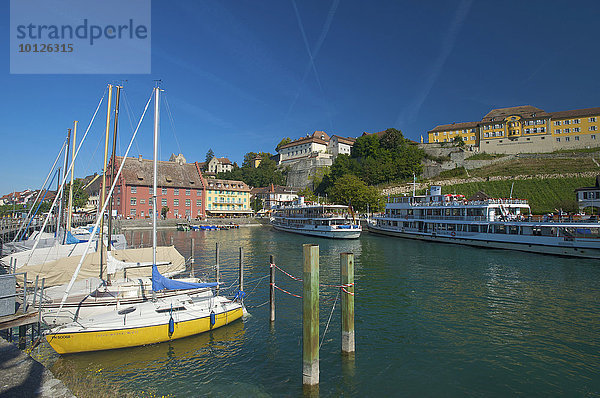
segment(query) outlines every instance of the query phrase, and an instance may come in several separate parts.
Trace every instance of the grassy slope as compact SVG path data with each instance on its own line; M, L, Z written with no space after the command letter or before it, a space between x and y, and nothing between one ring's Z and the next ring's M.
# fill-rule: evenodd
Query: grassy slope
M442 189L444 193L456 193L463 194L468 197L482 190L492 197L509 197L512 182L514 181L513 198L528 199L533 213L538 214L552 212L566 203L575 201L574 189L594 185L596 180L592 177L559 178L560 174L573 173L595 172L600 174L600 169L591 158L586 158L532 159L515 159L507 162L467 171L462 168L445 171L431 182L456 178L508 176L539 176L544 175L557 178L539 178L512 180L463 183L446 186Z

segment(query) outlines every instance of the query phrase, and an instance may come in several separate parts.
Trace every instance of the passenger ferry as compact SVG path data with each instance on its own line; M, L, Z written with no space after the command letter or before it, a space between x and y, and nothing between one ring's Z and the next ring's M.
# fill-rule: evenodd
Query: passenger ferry
M389 198L383 215L373 217L368 227L370 232L398 237L492 248L517 250L538 253L600 259L600 224L592 220L562 221L546 217L535 220L530 214L530 207L526 200L480 198L480 200L467 200L461 195L442 195L440 186L431 186L429 194L418 196Z
M295 204L288 206L280 206L275 209L270 221L272 226L277 230L327 238L350 239L354 239L359 237L362 231L362 227L348 206L327 204L305 204L303 197L299 197Z

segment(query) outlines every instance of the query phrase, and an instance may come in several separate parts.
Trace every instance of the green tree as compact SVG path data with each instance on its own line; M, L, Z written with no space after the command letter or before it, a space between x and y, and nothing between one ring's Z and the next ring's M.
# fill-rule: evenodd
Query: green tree
M282 139L276 147L276 150L279 151L280 147L287 144L291 143L292 141L290 137L286 137Z
M298 192L298 196L302 196L308 201L313 201L313 202L317 200L317 196L310 188L306 187Z
M244 160L241 168L234 168L231 172L219 173L216 178L231 180L239 180L243 181L250 186L257 187L263 187L271 184L280 185L285 185L286 181L286 171L278 168L276 162L270 158L273 156L269 153L263 152L258 153L250 152L244 156ZM252 167L252 160L258 156L262 158L258 167Z
M208 163L211 161L214 156L214 153L212 149L209 149L206 154L205 163L206 161L206 167L208 167Z
M84 183L82 179L75 179L73 183L73 205L74 211L79 208L83 208L87 203L89 196L82 187L84 187ZM67 184L65 191L66 202L68 205L68 193L70 189L70 184Z
M352 149L352 158L365 158L371 156L376 156L380 147L379 138L374 134L368 134L360 137L356 140Z
M384 205L383 198L375 188L366 184L356 176L348 174L336 180L334 184L328 191L329 195L329 199L336 203L352 205L353 208L358 211L366 211L368 205L372 211L378 211L382 210Z
M164 220L165 219L166 219L169 211L169 207L167 206L162 206L161 210L161 214Z
M460 136L455 136L453 140L454 144L460 147L464 147L465 145L465 143L462 137Z

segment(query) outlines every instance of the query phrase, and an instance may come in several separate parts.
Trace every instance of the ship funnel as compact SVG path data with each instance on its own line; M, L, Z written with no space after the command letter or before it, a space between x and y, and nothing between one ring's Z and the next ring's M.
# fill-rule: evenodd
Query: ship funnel
M430 189L430 194L433 196L441 195L441 186L431 186Z

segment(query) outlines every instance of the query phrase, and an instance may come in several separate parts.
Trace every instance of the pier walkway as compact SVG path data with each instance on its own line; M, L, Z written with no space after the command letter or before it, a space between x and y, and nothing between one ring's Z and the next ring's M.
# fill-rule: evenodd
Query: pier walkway
M0 396L5 397L55 397L60 398L75 397L71 392L60 380L56 379L48 369L16 347L0 337Z

